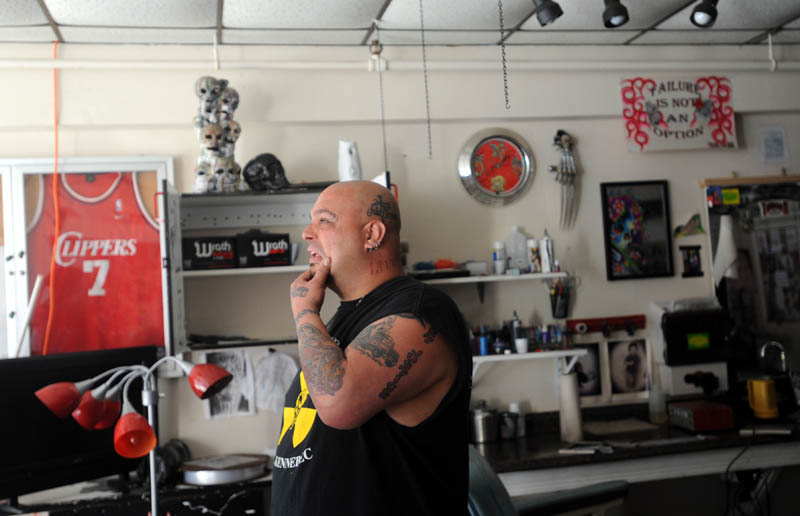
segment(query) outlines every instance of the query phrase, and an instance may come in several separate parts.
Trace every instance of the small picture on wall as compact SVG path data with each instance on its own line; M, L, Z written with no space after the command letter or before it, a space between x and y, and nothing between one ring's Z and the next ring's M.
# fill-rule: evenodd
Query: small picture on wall
M597 396L601 394L602 388L600 373L600 368L599 343L587 343L574 346L577 348L587 349L587 354L578 358L573 370L577 373L577 378L580 396Z
M671 240L671 230L667 181L654 181L601 183L601 191L603 214L607 277L608 281L673 276L673 270Z
M645 392L649 384L648 357L644 339L636 339L632 340L608 341L610 380L613 394Z

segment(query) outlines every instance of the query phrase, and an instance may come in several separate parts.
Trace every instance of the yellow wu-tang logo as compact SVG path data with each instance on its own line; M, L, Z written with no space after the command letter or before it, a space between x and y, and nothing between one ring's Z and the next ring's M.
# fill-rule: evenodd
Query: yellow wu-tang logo
M283 421L283 425L278 443L279 445L285 435L292 429L292 443L293 447L297 447L307 436L312 426L316 416L316 409L303 407L308 397L309 393L306 381L302 370L300 376L300 390L294 408L284 407Z

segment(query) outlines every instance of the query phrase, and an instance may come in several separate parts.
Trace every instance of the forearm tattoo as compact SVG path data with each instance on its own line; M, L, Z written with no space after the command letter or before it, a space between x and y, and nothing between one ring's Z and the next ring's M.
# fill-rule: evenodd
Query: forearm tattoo
M312 314L319 315L320 312L316 310L310 309L303 309L295 318L295 325L299 324L300 321L304 315L308 314Z
M343 366L344 355L334 339L322 333L319 328L311 324L304 324L299 327L297 332L300 349L300 358L309 388L313 392L335 395L342 387L345 370Z
M419 358L424 352L411 349L407 355L406 358L399 368L398 372L395 376L384 388L379 394L379 398L386 400L395 389L400 379L408 374L411 368L419 359Z
M387 227L392 227L398 220L398 215L392 207L391 203L384 201L379 193L373 201L367 212L367 216L378 216Z
M394 367L400 358L394 348L396 344L390 335L390 332L395 323L398 316L389 316L385 320L369 326L360 332L358 336L354 339L349 347L362 353L381 366L390 367Z
M307 287L299 286L293 286L290 291L290 295L292 298L301 297L306 297L304 296L308 293L308 289Z

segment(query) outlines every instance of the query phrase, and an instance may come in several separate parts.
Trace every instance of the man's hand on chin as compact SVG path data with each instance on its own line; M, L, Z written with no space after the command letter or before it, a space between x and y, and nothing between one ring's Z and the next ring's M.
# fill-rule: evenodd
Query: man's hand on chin
M303 312L313 312L318 314L324 300L326 285L329 275L331 262L329 257L325 257L323 261L312 265L305 271L291 284L290 291L290 298L293 314L297 321Z

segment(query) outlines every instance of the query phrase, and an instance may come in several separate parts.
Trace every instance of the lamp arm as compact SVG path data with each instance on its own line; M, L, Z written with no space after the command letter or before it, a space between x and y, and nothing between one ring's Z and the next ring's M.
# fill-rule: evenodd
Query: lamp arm
M103 386L110 386L117 377L123 373L127 373L120 382L106 392L105 397L110 399L114 397L124 386L129 379L134 376L143 374L146 370L145 366L137 365L131 366L125 370L117 371Z
M153 374L157 369L160 365L169 360L175 362L180 368L184 374L188 376L191 369L191 364L185 361L178 359L171 355L166 355L158 360L151 366L147 370L145 377L146 384L150 385L151 379Z
M124 381L123 394L123 403L129 403L128 398L128 391L129 387L132 382L132 380L140 376L146 376L146 369L142 370L138 369L133 371L128 375Z

